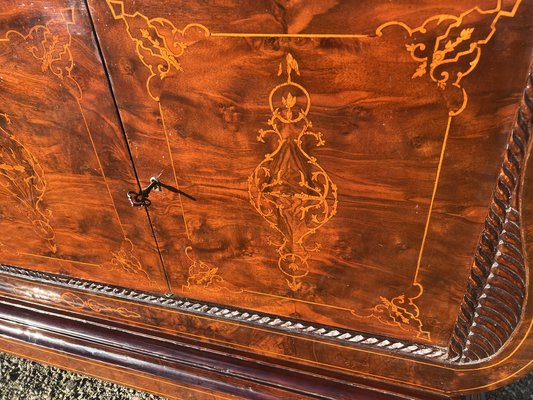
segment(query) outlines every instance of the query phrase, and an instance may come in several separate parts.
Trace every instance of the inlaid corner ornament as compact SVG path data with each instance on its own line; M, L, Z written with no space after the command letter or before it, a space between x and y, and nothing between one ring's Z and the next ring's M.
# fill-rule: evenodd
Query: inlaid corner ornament
M138 12L131 14L125 13L124 2L120 0L106 0L114 19L123 21L130 39L134 42L137 55L141 62L148 70L150 74L147 78L145 83L147 91L152 99L159 102L162 82L173 71L182 71L179 59L185 52L186 48L200 38L209 37L209 31L205 26L193 23L186 26L182 29L178 29L173 23L164 18L155 18L151 19Z
M48 71L62 81L66 89L77 99L81 99L82 93L81 89L77 81L72 77L71 73L74 67L73 57L70 49L72 40L69 30L69 26L75 24L73 9L61 9L61 19L55 19L51 20L44 25L34 25L26 35L14 30L7 31L4 39L0 39L0 42L5 41L11 42L16 46L27 50L37 61L41 63L41 69L43 73Z
M186 283L182 287L183 290L192 290L196 288L213 291L227 290L234 293L239 293L243 290L235 288L235 287L224 279L220 273L218 267L208 265L207 263L195 257L194 251L192 246L187 246L185 249L185 255L189 262L189 268Z
M429 331L424 330L423 323L420 318L420 311L415 302L423 293L423 286L416 282L407 292L390 299L380 296L381 303L377 304L373 309L372 317L377 319L383 324L391 326L395 326L406 332L415 332L417 338L427 341L431 341L431 336Z
M489 42L496 32L496 25L501 17L514 17L522 0L515 0L510 9L506 9L502 0L499 0L494 8L485 10L477 6L470 9L457 16L449 15L436 15L429 18L419 27L412 28L401 22L390 22L382 25L376 31L377 36L382 36L385 28L393 26L400 26L408 32L411 40L405 46L412 59L419 63L412 76L413 80L427 76L444 92L449 96L449 116L457 116L467 107L468 95L462 84L463 78L473 72L480 60L483 46Z
M111 259L101 264L102 267L108 267L115 270L121 271L138 276L150 281L150 276L143 267L142 263L135 254L135 250L133 244L129 238L125 237L124 238L118 251L111 251Z
M309 261L312 253L320 251L321 246L319 242L310 243L310 238L336 214L338 201L337 196L337 187L315 157L308 153L312 147L319 147L326 144L322 132L311 130L312 124L308 117L311 106L311 99L307 89L293 81L293 75L300 76L300 71L296 59L289 53L279 65L278 76L286 74L286 81L273 88L269 96L269 103L272 116L267 122L269 129L260 129L257 140L268 145L273 150L265 154L264 158L249 177L249 190L250 202L255 209L279 235L279 239L269 239L269 243L275 247L278 254L278 268L284 275L291 290L296 291L301 288L302 280L310 272Z

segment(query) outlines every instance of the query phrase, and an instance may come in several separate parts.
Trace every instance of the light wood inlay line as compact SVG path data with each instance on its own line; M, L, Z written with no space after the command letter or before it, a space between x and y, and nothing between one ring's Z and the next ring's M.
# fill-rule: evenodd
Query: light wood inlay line
M431 199L430 204L423 235L422 242L420 249L414 278L413 283L418 283L418 276L424 251L426 241L427 237L436 195L440 178L444 156L445 154L446 146L450 130L451 123L453 116L449 116L442 146L438 165Z

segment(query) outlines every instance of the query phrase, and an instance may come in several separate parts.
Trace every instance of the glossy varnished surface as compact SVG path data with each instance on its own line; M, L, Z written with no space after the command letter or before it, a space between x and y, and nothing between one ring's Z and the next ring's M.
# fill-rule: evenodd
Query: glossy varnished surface
M354 397L357 385L371 386L380 391L400 393L415 399L448 398L459 393L486 391L506 383L525 373L530 363L531 341L527 339L531 317L531 308L526 311L525 319L507 347L494 358L472 365L456 365L432 360L405 352L395 353L368 343L361 345L341 345L324 336L320 338L294 332L277 332L266 324L262 328L213 313L205 314L190 307L165 307L169 300L140 302L120 289L122 299L94 291L78 292L76 301L71 288L29 281L19 278L5 275L0 290L8 296L0 299L0 341L2 348L16 354L28 354L26 342L76 355L70 362L54 358L53 362L76 369L87 364L76 358L81 354L87 355L87 346L93 353L92 359L119 367L115 372L106 371L104 377L155 391L162 387L165 393L171 397L177 393L164 384L191 382L190 377L170 378L172 374L181 374L192 366L196 368L196 384L203 389L214 387L224 396L238 393L251 387L259 393L263 390L256 383L276 386L283 382L288 391L301 390L302 397L368 399L373 397ZM295 381L291 371L311 373L309 380L301 378ZM163 353L168 354L163 358L171 362L162 376L160 368ZM325 376L332 386L324 382L316 386L318 376ZM283 368L276 372L266 366L273 363ZM139 370L148 373L146 380L139 380ZM126 364L135 372L118 371ZM315 361L306 367L302 362L311 357ZM213 378L213 368L223 374ZM18 347L6 338L22 342ZM242 361L249 358L257 363L247 364ZM178 343L183 344L190 349L184 351ZM37 349L33 356L43 354ZM101 371L89 370L100 376ZM23 300L31 299L32 305ZM192 396L197 395L191 387Z
M532 4L530 0L390 3L342 1L167 1L103 0L75 1L45 0L27 6L13 0L0 7L0 208L2 232L0 266L0 349L41 359L54 353L51 362L170 396L189 398L330 398L387 399L390 392L421 399L438 399L491 389L527 372L531 365L529 258L531 243L531 138L533 113ZM150 209L131 208L125 193L138 187L135 171L144 187L154 175L188 195L166 190L150 193Z
M45 1L22 5L15 1L4 1L0 6L0 198L1 259L6 263L75 276L96 278L100 281L156 291L166 291L166 285L146 215L133 212L128 205L125 191L138 188L92 31L86 8L81 1Z
M382 6L333 2L314 7L251 2L204 6L176 1L163 5L131 1L90 2L136 164L144 181L163 170L162 179L195 196L197 202L169 193L155 197L151 212L174 293L320 323L446 345L454 325L494 184L529 62L531 44L524 40L531 35L527 2L492 2L476 9L473 4L458 2L443 10L428 4L414 12L407 5L374 18L360 18ZM426 49L437 47L435 55Z

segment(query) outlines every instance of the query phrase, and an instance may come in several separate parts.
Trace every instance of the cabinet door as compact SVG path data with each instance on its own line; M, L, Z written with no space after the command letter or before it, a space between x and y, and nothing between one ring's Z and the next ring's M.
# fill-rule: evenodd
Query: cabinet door
M133 155L142 183L161 172L161 180L187 194L183 195L167 190L153 196L150 213L174 294L325 325L445 346L450 342L473 264L484 258L479 246L491 231L486 212L504 159L505 144L518 106L530 58L531 6L518 0L477 6L470 1L416 2L416 12L405 6L392 7L389 2L288 2L284 5L271 1L180 1L90 0L91 9Z
M166 282L146 214L133 212L128 202L126 191L139 188L95 41L84 1L45 0L25 3L15 0L7 0L0 3L0 231L0 259L2 263L129 287L149 290L166 291Z

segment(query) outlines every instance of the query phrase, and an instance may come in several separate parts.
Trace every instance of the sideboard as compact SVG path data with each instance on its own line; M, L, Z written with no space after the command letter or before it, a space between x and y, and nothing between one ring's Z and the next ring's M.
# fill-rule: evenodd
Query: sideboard
M370 1L340 0L2 0L0 8L0 350L176 399L452 399L501 387L531 370L533 349L530 268L533 249L533 165L529 164L533 111L533 0Z

